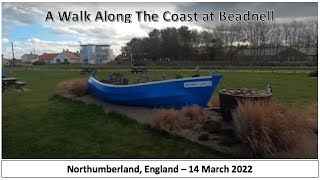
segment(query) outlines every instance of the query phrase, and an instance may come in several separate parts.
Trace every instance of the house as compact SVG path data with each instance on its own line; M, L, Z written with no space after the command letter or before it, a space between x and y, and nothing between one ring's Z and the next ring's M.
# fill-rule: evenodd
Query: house
M119 54L116 58L115 56L115 60L111 63L114 64L130 64L131 62L129 57L124 54Z
M235 55L235 60L236 58L238 64L246 65L250 64L261 65L315 65L315 62L317 62L317 51L312 49L313 48L300 48L283 47L279 48L247 48L238 50L238 51Z
M21 56L21 59L23 63L32 63L39 60L39 55L35 54L33 54L32 52L29 54L25 54Z
M45 53L43 54L39 57L40 62L41 61L43 61L47 64L52 64L53 63L53 59L59 54L57 53Z
M293 48L286 48L286 49L280 52L276 55L279 60L286 61L306 61L308 60L307 55L301 52L297 49Z
M244 48L237 51L238 52L234 55L238 57L244 56L248 57L255 56L267 56L265 57L271 56L275 56L279 53L285 50L287 48Z
M80 63L80 57L74 53L68 51L63 50L63 52L59 53L46 53L42 54L39 58L39 60L43 61L47 64L51 64L68 63Z
M80 63L80 57L74 53L68 51L64 51L62 52L53 58L53 59L52 63L54 64L65 63L69 63L73 64L76 63Z
M80 54L80 59L81 63L90 64L105 64L113 60L114 60L114 58L112 50L110 47L110 45L105 44L103 45L87 44L85 45L81 45Z
M308 60L308 61L312 61L317 62L318 60L318 49L316 48L300 48L296 50L298 50L298 51L306 55Z

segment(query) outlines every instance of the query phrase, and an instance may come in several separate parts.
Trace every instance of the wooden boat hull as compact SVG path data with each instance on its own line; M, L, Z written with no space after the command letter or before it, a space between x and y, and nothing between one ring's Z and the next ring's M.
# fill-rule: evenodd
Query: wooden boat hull
M223 75L212 75L214 76L209 76L188 78L169 80L151 82L128 85L115 85L107 84L100 82L93 77L88 78L88 87L89 93L98 98L107 102L124 105L132 106L157 107L176 108L180 108L187 105L198 105L202 107L206 106L219 82Z

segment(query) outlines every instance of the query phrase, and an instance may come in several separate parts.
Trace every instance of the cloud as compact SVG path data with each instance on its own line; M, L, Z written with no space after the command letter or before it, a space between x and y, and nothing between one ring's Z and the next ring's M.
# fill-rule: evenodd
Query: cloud
M263 2L259 3L245 2L217 2L213 3L209 2L205 2L201 3L187 3L178 6L178 9L183 12L192 12L196 11L200 13L213 11L211 12L225 11L235 13L243 13L249 10L253 12L263 12L269 10L274 10L277 18L285 18L283 17L290 18L301 17L318 16L318 6L317 2Z
M318 3L314 2L263 2L258 2L254 3L250 2L214 2L216 3L208 2L200 2L198 3L186 3L182 5L178 4L177 9L180 11L186 13L198 12L200 14L213 12L217 14L220 11L225 11L228 13L246 13L248 10L255 13L264 13L269 10L273 10L275 14L275 21L283 23L288 22L295 20L301 20L305 21L312 20L318 20ZM203 28L208 29L212 28L222 23L222 22L209 23L207 22L200 21L195 23L197 25Z
M2 10L2 16L3 14L2 22L5 23L17 25L28 25L40 23L39 22L40 17L38 16L42 13L38 11L37 8L25 6L24 5L23 3L3 3Z
M2 43L5 44L9 42L10 41L6 38L2 38Z
M7 36L11 34L12 32L12 28L6 27L2 27L2 34L3 36Z
M58 36L69 39L74 39L74 43L80 41L83 43L90 42L97 44L110 44L115 53L120 53L120 48L128 41L134 37L145 37L154 28L163 28L168 26L179 27L183 24L173 22L169 23L163 21L157 22L144 22L138 23L136 11L144 10L150 13L155 13L160 14L167 10L174 12L176 12L176 4L172 3L76 3L4 3L3 8L3 24L23 25L27 25L31 26L35 24L40 25L44 28L51 37L56 37ZM61 22L57 20L58 16L58 11L72 11L74 14L84 10L88 11L87 12L92 14L92 22ZM134 23L114 22L94 22L95 14L100 10L104 16L105 10L107 14L132 14L131 19ZM44 20L48 11L51 11L56 21L54 22L45 22ZM28 41L37 44L44 42L35 42L37 37Z
M317 10L318 6L317 3L213 3L209 2L203 3L157 3L139 2L105 3L98 2L88 3L46 3L38 2L34 3L24 2L6 2L2 4L2 14L3 36L9 37L12 40L13 33L15 28L36 27L42 27L40 34L45 34L52 39L48 41L45 36L41 36L37 34L32 34L32 39L30 36L20 37L20 41L14 39L17 52L17 54L29 53L34 47L39 55L44 52L60 52L62 49L79 50L79 40L83 43L110 44L116 54L120 52L120 48L127 42L134 37L146 37L153 28L160 29L168 27L179 27L183 25L189 26L190 29L196 29L200 31L209 29L217 23L191 22L165 22L162 18L162 13L166 11L179 14L182 13L191 13L197 11L199 14L214 11L225 10L231 12L243 12L249 9L253 11L263 12L267 9L274 9L276 12L276 20L283 21L288 21L294 19L313 19L318 17ZM57 20L58 16L58 11L72 11L72 13L78 13L85 10L92 15L92 22L60 22ZM114 22L94 22L95 14L99 11L109 14L132 14L131 19L134 23ZM136 11L146 10L149 13L157 13L160 17L159 22L138 22ZM46 13L51 11L56 21L54 22L45 22ZM10 54L11 51L8 47L3 49L4 53ZM60 39L67 39L70 41L64 41ZM56 41L52 40L53 39L59 39Z

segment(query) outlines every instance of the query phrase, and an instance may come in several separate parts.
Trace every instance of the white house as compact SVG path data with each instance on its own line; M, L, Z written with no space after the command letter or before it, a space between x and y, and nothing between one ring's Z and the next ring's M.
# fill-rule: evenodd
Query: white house
M44 61L47 64L53 64L68 63L72 63L70 64L76 63L80 63L80 57L74 53L68 51L64 51L60 53L45 53L40 56L39 59L40 60Z
M53 63L53 59L58 55L60 54L57 53L46 53L42 54L39 58L40 61L43 61L47 64L52 64Z
M52 63L54 64L65 63L69 63L73 64L76 63L80 63L80 57L77 55L73 53L66 51L64 51L62 52L53 58Z
M39 60L39 55L35 54L32 53L32 52L29 54L25 54L21 56L21 59L23 63L32 63L38 60Z

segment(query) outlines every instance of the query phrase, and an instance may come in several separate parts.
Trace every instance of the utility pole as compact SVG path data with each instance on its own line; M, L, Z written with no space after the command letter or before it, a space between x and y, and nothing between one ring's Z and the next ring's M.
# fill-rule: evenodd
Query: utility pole
M12 51L13 59L11 60L14 60L14 51L13 42L11 42L12 47Z
M83 60L84 61L81 57L81 41L78 41L80 45L80 51L79 49L80 59L82 63L82 68L84 64Z
M12 59L13 67L15 67L15 63L14 52L13 42L11 42L12 48L12 52L13 58Z

